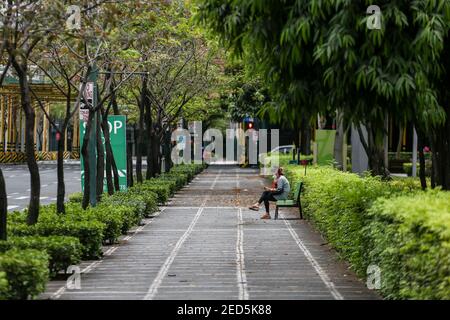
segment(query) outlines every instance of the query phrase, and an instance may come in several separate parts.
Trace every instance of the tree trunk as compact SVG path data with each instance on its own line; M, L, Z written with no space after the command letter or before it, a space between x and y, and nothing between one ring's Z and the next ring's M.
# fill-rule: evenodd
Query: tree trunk
M112 173L112 161L114 157L111 145L109 128L108 119L108 108L102 115L102 121L101 126L105 142L106 160L106 164L105 166L106 172L107 190L109 195L113 195L114 193L114 189Z
M6 241L7 239L7 200L6 187L4 177L2 171L0 167L0 240L2 240Z
M139 123L139 127L137 140L136 145L136 176L138 184L143 182L142 165L142 148L144 132L143 125L143 121L140 119ZM141 116L141 114L139 118L144 118Z
M100 202L103 194L104 188L104 183L105 173L104 175L105 167L105 151L103 145L101 134L101 115L100 111L98 111L96 131L97 155L97 167L96 188L97 202Z
M434 142L432 138L430 142L431 151L431 155L432 159L431 160L432 164L431 169L431 188L434 189L436 188L437 170L436 165L437 163L436 154L434 151Z
M436 180L436 184L441 186L443 190L450 190L450 93L449 89L450 81L450 71L448 67L450 64L450 47L449 34L446 32L444 42L444 48L441 54L441 65L446 66L443 71L442 77L438 80L439 89L438 101L443 108L446 116L445 121L442 125L432 130L433 147L432 151L435 156Z
M152 176L156 176L161 174L161 160L162 162L161 155L161 138L158 134L158 136L153 136L153 141L152 145L153 157L154 171L154 175Z
M26 72L22 71L27 69L26 65L21 67L16 64L15 68L18 74L20 87L21 104L25 114L26 120L25 139L27 164L30 174L31 189L30 194L30 199L28 211L27 223L30 225L35 225L38 221L40 205L40 177L39 170L35 156L34 136L35 116L35 112L32 106L30 89Z
M153 134L152 132L148 139L147 148L147 167L146 178L147 180L155 176L156 175L155 170L155 161L153 156L154 154L153 149L153 145L154 137L153 139Z
M117 192L121 191L120 188L119 175L117 166L113 153L112 148L110 145L112 157L111 160L112 169L114 176L113 182L114 182L115 191Z
M142 164L142 158L143 152L142 148L144 141L144 130L145 104L146 96L147 78L148 77L144 76L142 81L141 96L139 100L139 126L137 143L136 148L136 153L137 161L136 165L137 183L143 183Z
M343 154L344 142L345 135L344 128L343 117L343 113L338 111L336 111L336 136L334 148L334 158L337 164L336 166L338 170L343 170L344 166L344 161L346 161Z
M418 129L418 145L419 153L418 151L419 157L419 167L420 165L419 171L419 175L422 189L424 190L427 189L426 172L425 163L424 146L425 148L424 141L424 135L422 131Z
M440 128L436 129L433 138L433 150L432 150L435 155L436 179L436 184L442 187L443 190L450 190L450 106L447 106L446 111L446 122Z
M108 156L108 152L110 152L111 153L111 157L110 157L112 169L114 180L113 180L116 193L120 191L119 175L116 162L115 160L110 141L110 136L109 138L109 143L107 144L105 143L106 150L107 152L107 158ZM117 102L116 91L113 91L113 92L111 96L111 103L113 110L115 116L120 115L120 113Z
M117 102L116 91L113 91L113 92L111 96L111 103L113 108L113 112L115 116L120 115L120 113Z
M366 127L368 135L368 141L365 140L360 124L357 125L360 140L368 156L369 168L373 176L380 176L384 179L390 179L390 173L388 169L385 165L384 152L384 146L382 142L383 139L380 137L384 136L384 132L371 124L367 122Z
M399 130L399 135L397 147L396 154L396 159L399 160L400 158L401 153L402 149L403 135L403 125L400 125Z
M301 133L300 153L304 155L311 155L311 126L307 117L306 116L302 118Z
M90 171L89 152L88 148L89 144L89 138L95 113L90 109L88 123L86 124L86 128L82 146L81 151L83 157L84 167L83 165L84 173L84 191L83 196L82 207L85 211L89 205L90 201Z
M64 203L65 197L65 192L64 169L64 152L65 130L63 127L60 133L60 138L58 142L57 165L57 213L61 214L65 214L65 207Z
M166 164L165 168L165 172L168 173L173 166L173 164L171 154L172 150L171 149L171 136L169 132L169 134L165 133L164 136L164 140L163 145L166 146L162 149L164 149L165 165Z
M292 152L292 160L295 161L297 157L297 153L298 155L300 152L301 138L300 140L301 132L298 123L296 122L294 126L293 142L294 142L296 148ZM297 159L298 161L301 159Z
M133 163L132 150L132 145L131 143L127 143L127 183L128 187L133 187L134 183Z
M155 177L155 171L153 167L153 162L152 157L153 151L151 147L153 144L154 129L153 128L153 121L151 103L148 98L148 93L146 90L145 95L145 119L147 127L147 148L146 152L147 156L147 165L146 180L148 180L154 177Z

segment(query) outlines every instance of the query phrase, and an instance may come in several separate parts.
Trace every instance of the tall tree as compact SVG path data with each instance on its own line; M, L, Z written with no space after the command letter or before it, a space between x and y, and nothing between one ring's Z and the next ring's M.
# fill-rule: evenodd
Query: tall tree
M382 144L384 133L384 121L387 114L398 121L407 119L424 128L429 133L440 127L445 131L447 127L442 125L445 115L443 104L437 100L440 96L435 79L443 80L442 65L445 69L444 41L449 29L449 3L445 1L382 1L378 3L382 12L382 29L377 31L367 27L367 20L371 17L366 14L370 1L314 1L288 0L281 3L268 1L224 1L211 0L199 2L199 20L220 36L225 44L246 57L252 67L264 75L274 91L279 93L282 101L289 101L282 107L291 112L325 113L339 109L343 114L347 123L353 123L358 126L365 125L368 132L368 140L362 142L369 156L371 168L374 174L387 174L383 159ZM449 159L437 160L448 169ZM441 185L446 189L448 184L441 179ZM447 136L442 131L439 137ZM439 155L448 154L440 150Z
M27 223L34 224L38 221L40 198L40 182L39 169L35 157L34 135L35 113L33 106L33 92L30 80L30 76L32 72L32 58L41 43L45 41L52 42L61 32L61 26L65 26L69 15L65 15L70 1L58 0L54 1L8 0L4 5L1 17L1 29L3 36L3 46L8 55L8 59L19 81L21 104L26 119L25 144L27 163L30 173L31 187ZM80 3L83 9L83 13L87 13L91 10L98 7L105 1L101 0L94 2L86 0Z
M161 171L162 154L161 149L161 144L170 145L170 141L166 141L168 131L175 127L178 120L183 117L183 113L193 100L207 92L212 83L212 79L209 72L213 69L211 61L212 57L212 48L196 26L191 23L189 7L181 7L176 4L163 3L152 10L143 10L141 14L135 17L137 22L124 30L131 37L130 46L139 56L142 70L146 75L133 83L132 92L139 106L137 150L137 164L136 168L138 181L143 180L142 169L142 157L147 154L147 179L158 175ZM152 25L147 21L153 21Z
M34 65L38 66L41 71L51 82L57 90L65 99L65 107L62 124L59 126L47 111L41 99L32 91L34 99L38 102L39 106L53 128L55 129L59 136L57 148L57 204L56 209L58 213L65 213L65 207L64 205L66 192L65 190L64 167L64 143L66 139L67 130L70 124L78 110L86 84L87 78L90 68L84 68L82 64L78 63L77 58L68 48L65 42L55 40L50 43L46 43L40 48L39 53L35 60L33 56L29 59ZM81 84L75 81L82 79ZM74 126L79 124L73 123Z
M6 185L2 169L0 166L0 240L7 240L7 226L8 202L6 190ZM4 54L4 41L2 40L0 44L0 63L4 62L8 60L6 57L6 54ZM9 66L6 66L7 62L6 63L4 68L0 75L0 87L2 87L6 74L8 71Z

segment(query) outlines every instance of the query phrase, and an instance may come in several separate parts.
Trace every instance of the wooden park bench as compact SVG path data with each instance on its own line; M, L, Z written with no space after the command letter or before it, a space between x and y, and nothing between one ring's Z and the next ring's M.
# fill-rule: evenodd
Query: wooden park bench
M300 182L297 186L295 190L294 196L294 200L280 200L276 202L275 216L275 220L278 220L279 208L299 207L300 218L301 219L303 219L303 215L301 203L301 193L303 186L303 182Z

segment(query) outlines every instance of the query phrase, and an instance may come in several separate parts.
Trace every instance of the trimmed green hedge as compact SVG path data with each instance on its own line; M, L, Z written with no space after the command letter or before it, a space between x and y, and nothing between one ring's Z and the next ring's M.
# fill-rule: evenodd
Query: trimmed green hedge
M431 160L427 160L425 164L425 174L427 177L431 177L432 165L432 164ZM413 163L404 163L403 165L403 169L405 173L409 176L412 176L412 169ZM417 176L419 175L420 165L420 163L417 163Z
M154 186L161 187L168 190L168 194L171 198L175 193L178 190L176 181L167 179L151 178L153 179L146 180L143 184L147 187L152 187Z
M183 164L185 165L181 165L173 167L170 171L170 173L175 174L183 174L187 175L188 181L191 182L195 175L201 172L205 167L204 165L200 165L190 164L189 165Z
M354 268L360 276L365 275L367 263L361 230L367 223L367 217L364 213L372 204L375 199L384 195L388 196L390 191L379 179L370 177L363 179L356 175L337 171L330 168L323 168L309 169L305 178L303 169L287 167L286 172L288 178L294 186L299 181L303 180L305 184L302 196L302 203L306 217L312 220L317 227L328 240L338 251Z
M153 192L149 192L141 193L136 190L132 188L126 193L127 197L127 200L122 200L120 192L114 195L117 198L113 198L112 201L134 201L138 200L143 202L145 206L143 213L144 217L148 217L158 211L158 198L157 194Z
M82 203L83 197L83 193L79 192L78 193L74 193L70 195L69 196L69 202Z
M82 214L78 215L69 212L65 215L56 215L54 205L42 206L38 223L34 225L30 226L25 223L26 216L26 212L15 213L13 218L8 225L9 234L13 236L69 236L78 238L82 246L82 258L85 259L97 258L101 256L102 252L101 247L102 247L103 233L106 227L104 223L93 219L87 215ZM82 212L80 207L79 213Z
M6 275L6 273L2 271L1 273L0 271L0 300L5 300L7 294L6 294L8 290L8 283Z
M63 215L56 214L56 205L41 206L39 220L37 224L30 226L26 224L27 211L15 212L9 215L8 230L10 237L8 241L0 241L0 299L22 299L33 298L45 290L45 286L50 273L54 275L61 270L66 270L68 266L78 264L81 259L91 259L100 258L102 254L102 243L115 243L121 234L125 234L133 227L141 224L143 218L150 216L158 210L158 203L166 203L170 196L185 185L196 174L203 170L203 165L188 165L174 168L171 172L131 188L126 192L117 193L111 196L105 195L100 203L96 207L85 210L81 209L82 194L78 193L69 196L69 202L65 206L67 212Z
M397 299L450 299L450 192L443 192L431 191L417 194L413 197L406 195L394 198L379 198L368 211L371 221L363 230L368 242L368 257L372 264L378 265L382 271L381 293L388 298Z
M382 286L381 292L386 298L397 299L450 299L450 193L441 191L425 193L420 190L420 183L411 179L397 180L387 183L373 177L361 178L355 174L345 173L326 167L310 168L305 178L303 169L294 166L286 166L286 176L294 186L300 181L304 181L304 190L302 200L305 216L310 219L344 259L348 261L359 276L366 277L368 265L376 265L381 268Z
M182 188L189 182L188 175L180 172L181 173L177 173L171 172L173 173L166 173L162 174L157 178L160 180L167 180L176 182L177 190L179 190Z
M133 193L137 193L142 194L150 192L156 194L157 196L157 203L160 204L166 204L171 194L171 191L170 186L163 184L148 183L144 182L143 184L137 184L131 188L130 188Z
M45 291L45 287L49 277L48 262L49 257L45 251L31 250L23 250L13 249L1 254L0 255L0 273L4 273L6 275L7 285L5 286L4 280L2 286L0 286L0 299L5 300L23 300L37 297L41 292Z
M22 250L29 249L34 249L42 251L46 251L49 256L49 269L51 276L55 276L60 271L65 271L69 266L78 264L81 261L82 247L78 239L73 237L54 236L44 237L29 236L27 237L13 237L6 241L0 241L0 254L14 248Z
M96 211L101 210L105 212L111 212L118 211L121 223L121 227L117 235L126 234L133 226L140 225L142 221L146 214L147 204L143 196L131 194L127 192L125 193L117 193L112 196L104 197L102 201L96 209Z

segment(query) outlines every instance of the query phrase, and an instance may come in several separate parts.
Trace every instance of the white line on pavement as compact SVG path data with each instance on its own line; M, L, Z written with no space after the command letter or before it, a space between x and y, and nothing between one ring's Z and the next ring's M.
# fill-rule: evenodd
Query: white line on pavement
M29 198L29 196L24 196L20 197L14 199L16 200L24 200Z
M104 259L101 259L101 260L93 262L81 271L82 274L86 274L90 272L94 269L104 261ZM50 299L58 299L65 293L67 288L66 286L67 285L63 286L53 294L51 295ZM138 228L132 236L127 237L129 241L130 240L135 237L135 236L141 232L155 220L152 219L145 225ZM119 246L113 246L104 253L104 257L110 256L113 253L117 250ZM164 209L162 209L153 217L156 217L163 213Z
M243 209L239 208L238 213L237 239L236 246L236 252L237 274L237 280L239 291L239 300L249 300L249 295L247 285L247 281L245 269L245 265L244 248L243 244L244 240L243 223L242 214L242 210Z
M212 187L211 185L210 190L214 190L215 187L222 172L222 170L220 170L218 174L217 173L216 177L213 182Z
M12 210L17 208L20 206L10 205L12 206L8 206L7 209L8 210Z
M307 259L311 264L325 285L329 290L331 294L335 300L344 300L343 296L339 292L325 271L324 271L300 238L293 228L291 224L288 220L284 219L284 221L291 235L294 239L300 249Z
M204 206L206 203L207 199L205 199L202 205L198 210L194 218L186 231L183 235L178 241L168 257L165 262L160 269L157 275L143 300L152 300L155 296L164 278L167 274L169 269L178 253L180 249L186 240L192 232L197 222L202 214L204 210Z

